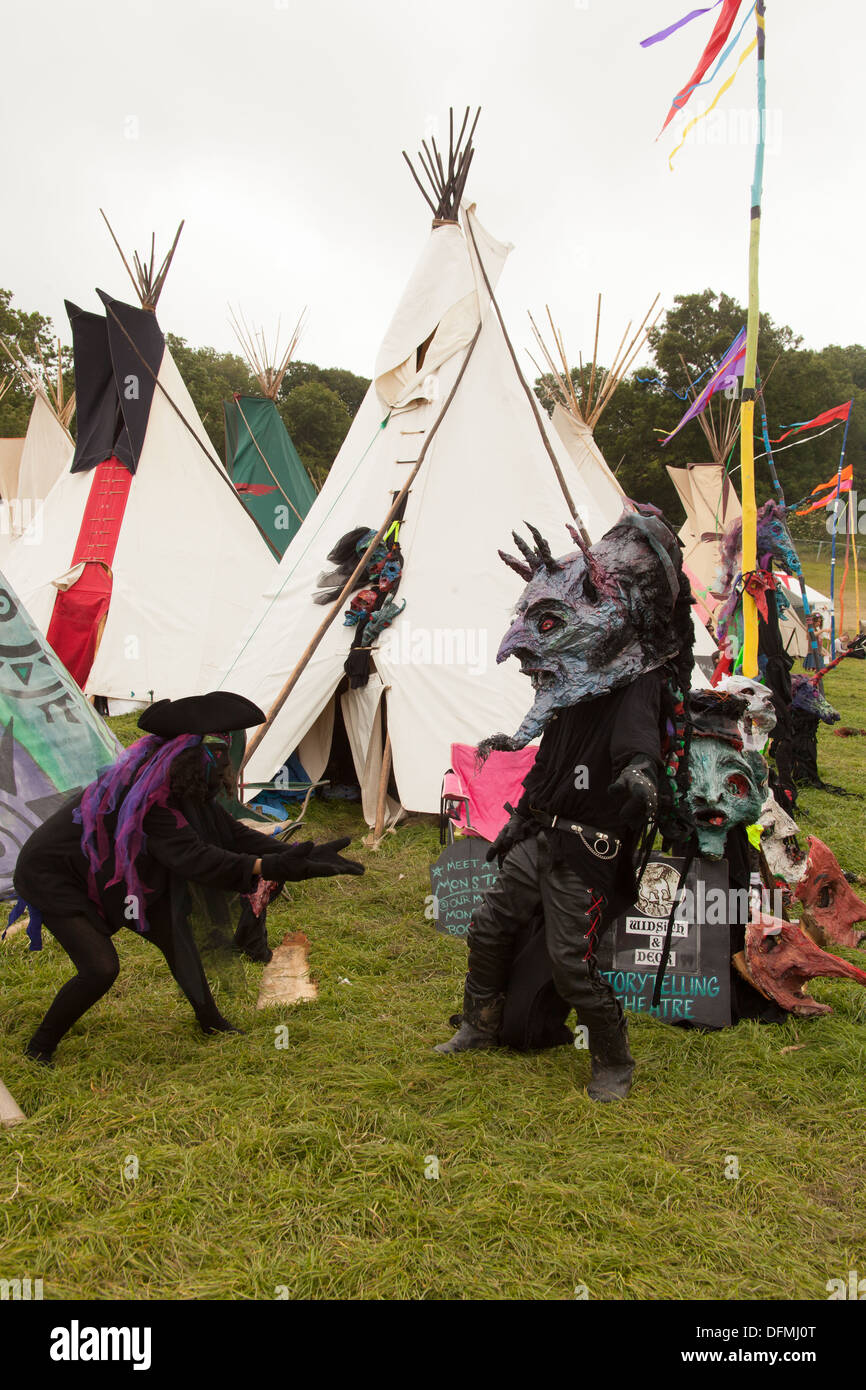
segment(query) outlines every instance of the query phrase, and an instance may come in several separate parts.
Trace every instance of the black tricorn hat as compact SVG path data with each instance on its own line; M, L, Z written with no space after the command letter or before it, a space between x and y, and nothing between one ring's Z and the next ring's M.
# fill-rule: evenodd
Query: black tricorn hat
M748 702L745 698L730 693L713 690L692 690L689 695L688 706L693 738L711 738L727 742L739 750L743 747L742 732L739 722L746 713Z
M204 734L239 731L264 723L267 717L257 705L240 695L225 691L214 691L203 695L181 698L176 700L162 699L149 706L139 718L138 725L143 731L167 739L186 734Z

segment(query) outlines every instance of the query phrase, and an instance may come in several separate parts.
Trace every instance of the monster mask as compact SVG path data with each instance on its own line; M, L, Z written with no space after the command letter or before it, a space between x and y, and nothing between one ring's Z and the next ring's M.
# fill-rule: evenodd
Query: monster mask
M515 655L530 678L535 692L533 705L514 736L496 734L479 745L481 757L492 749L512 750L523 747L543 732L555 712L627 685L646 672L656 669L680 650L672 619L682 583L679 542L659 517L627 512L599 542L589 548L575 527L567 527L579 550L557 559L534 526L528 527L535 544L534 549L513 532L522 561L500 552L501 558L528 582L498 653L497 663Z
M797 675L792 678L792 709L803 715L810 715L827 724L832 724L840 721L840 714L829 702L818 688L816 683L805 675Z
M767 765L757 752L744 750L739 725L746 712L746 701L738 697L713 691L692 691L689 698L692 734L689 758L690 779L687 802L696 833L700 854L716 861L724 856L727 834L737 825L746 825L756 822L767 796Z
M744 749L760 751L763 747L776 724L776 715L772 700L772 692L769 687L756 680L748 679L742 676L729 676L719 684L719 689L746 700L746 710L741 723Z
M866 920L866 904L850 887L838 862L827 846L815 837L809 836L809 854L805 872L794 889L804 908L804 921L815 923L828 940L847 947L857 947L865 935L855 930L856 924Z
M814 1000L806 989L807 981L819 977L846 978L866 987L866 974L842 959L820 949L798 924L765 915L750 922L746 930L745 951L746 978L765 996L773 999L784 1009L798 1016L806 1017L833 1013L831 1006Z

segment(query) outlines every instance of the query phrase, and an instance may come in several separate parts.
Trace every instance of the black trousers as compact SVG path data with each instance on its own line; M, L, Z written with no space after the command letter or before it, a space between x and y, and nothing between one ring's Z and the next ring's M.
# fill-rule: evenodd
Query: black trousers
M70 957L78 972L61 987L31 1041L31 1047L51 1054L71 1026L112 987L119 972L119 959L112 938L99 931L87 916L45 918L44 924ZM200 978L196 982L196 998L191 990L189 980L182 978L178 970L170 921L150 921L148 932L140 934L161 951L173 976L187 997L200 1024L206 1028L222 1020L199 961Z
M473 916L468 932L469 964L467 987L473 996L490 996L505 993L515 952L515 940L521 928L541 913L556 994L577 1010L578 1022L588 1026L615 1027L622 1018L622 1009L612 989L599 972L594 949L603 930L604 895L594 890L584 877L566 864L553 864L549 843L543 833L516 844L504 859L499 878Z

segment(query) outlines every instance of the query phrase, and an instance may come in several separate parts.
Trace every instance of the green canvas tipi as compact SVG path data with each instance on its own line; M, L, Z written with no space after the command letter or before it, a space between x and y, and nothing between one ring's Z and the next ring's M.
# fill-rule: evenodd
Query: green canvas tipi
M224 407L227 471L249 511L282 555L299 528L315 497L316 491L276 407L276 397L298 341L301 325L300 319L287 350L278 358L276 348L270 355L263 334L252 335L244 323L233 319L233 325L253 375L261 388L261 396L236 394Z
M94 709L37 628L6 579L0 573L0 830L0 901L15 896L12 878L19 850L28 837L75 792L84 788L121 750L113 734Z

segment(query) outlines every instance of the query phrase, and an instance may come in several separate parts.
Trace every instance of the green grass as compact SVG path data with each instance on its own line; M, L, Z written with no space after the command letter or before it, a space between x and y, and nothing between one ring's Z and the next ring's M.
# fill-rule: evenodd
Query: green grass
M571 1048L533 1055L500 1053L441 1059L430 1048L445 1037L462 989L466 947L434 932L422 913L438 836L430 823L414 820L374 852L360 849L367 876L299 884L271 916L272 944L289 928L307 931L320 997L315 1003L260 1012L253 1008L261 967L245 964L249 997L230 1008L246 1035L204 1038L155 951L129 932L118 939L123 968L115 988L70 1032L49 1072L25 1062L20 1050L70 966L54 942L32 955L19 935L3 947L0 1074L30 1119L0 1134L0 1277L42 1277L46 1298L273 1298L281 1285L295 1298L570 1299L581 1283L593 1298L826 1299L825 1281L866 1269L866 992L849 982L817 982L814 993L834 1006L833 1016L763 1028L749 1022L717 1034L684 1033L642 1016L630 1028L639 1071L627 1103L601 1107L587 1100L588 1059ZM865 873L864 802L806 793L803 829L828 840L846 867ZM866 739L841 740L822 730L820 765L828 780L866 790ZM866 671L850 662L833 679L833 695L847 724L866 726ZM308 819L316 837L365 831L353 806L315 804ZM739 1157L740 1180L725 1179L726 1156ZM429 1155L439 1160L439 1180L424 1178ZM130 1154L140 1160L137 1180L123 1176ZM289 1047L275 1047L275 1028L287 1027Z

